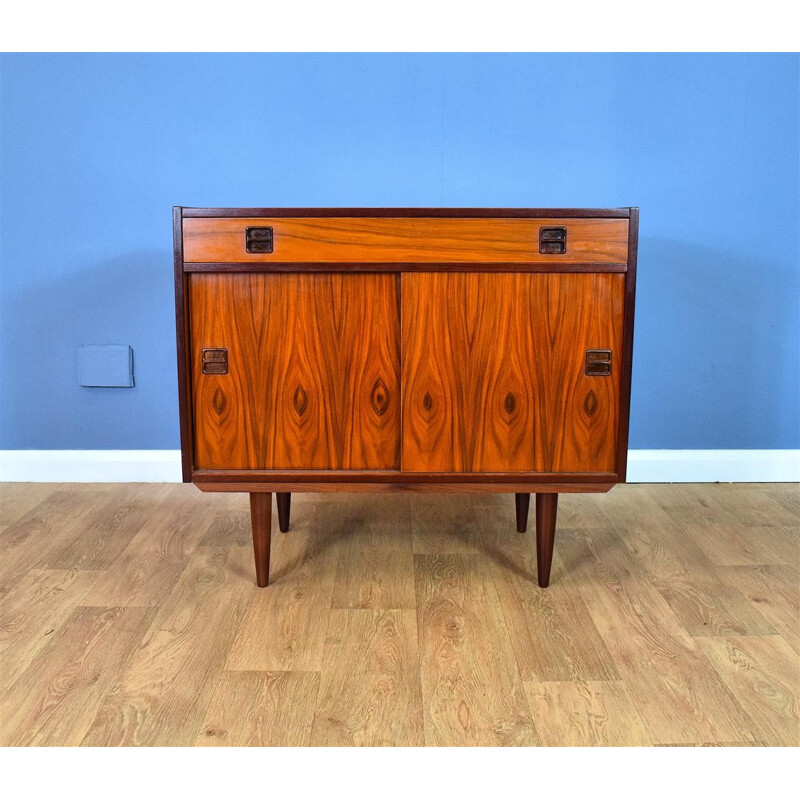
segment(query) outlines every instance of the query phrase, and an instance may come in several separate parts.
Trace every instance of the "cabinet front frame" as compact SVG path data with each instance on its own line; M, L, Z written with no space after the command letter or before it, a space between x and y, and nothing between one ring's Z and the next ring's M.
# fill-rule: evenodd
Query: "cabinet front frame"
M173 208L173 253L174 257L180 424L183 482L192 482L205 491L503 491L606 491L626 478L638 232L638 209L238 209L192 209L178 206ZM570 264L556 261L521 264L462 263L386 264L380 266L390 272L423 271L532 271L555 272L621 272L625 274L622 349L618 359L620 375L616 468L613 472L556 473L409 473L400 470L350 471L346 470L201 470L195 468L192 411L192 376L188 287L187 283L190 272L307 271L325 272L378 271L375 264L296 263L292 264L231 263L209 264L185 263L183 255L183 218L204 217L291 217L314 216L349 217L447 217L534 218L539 219L628 218L628 240L627 261L623 264Z

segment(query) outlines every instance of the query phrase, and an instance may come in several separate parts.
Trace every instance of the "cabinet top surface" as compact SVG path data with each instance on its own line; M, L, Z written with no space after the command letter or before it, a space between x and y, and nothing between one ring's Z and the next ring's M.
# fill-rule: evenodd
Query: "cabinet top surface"
M635 207L603 209L593 208L394 208L383 207L355 208L328 207L324 208L200 208L176 206L182 217L413 217L448 218L549 218L553 217L572 218L629 218Z

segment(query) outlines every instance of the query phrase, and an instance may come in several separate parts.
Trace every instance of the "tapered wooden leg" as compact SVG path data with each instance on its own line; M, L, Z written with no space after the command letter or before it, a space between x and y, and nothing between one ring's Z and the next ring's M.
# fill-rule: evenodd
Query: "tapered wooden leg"
M278 515L280 532L287 532L289 528L290 518L291 493L285 492L287 493L276 492Z
M270 558L272 499L271 493L254 492L250 494L251 520L257 583L258 587L267 587L269 580L269 566Z
M540 587L547 587L549 583L553 551L557 513L558 493L536 493L536 529L537 551L538 583Z
M521 533L526 531L527 527L530 499L530 493L515 493L516 517L516 521L517 531Z

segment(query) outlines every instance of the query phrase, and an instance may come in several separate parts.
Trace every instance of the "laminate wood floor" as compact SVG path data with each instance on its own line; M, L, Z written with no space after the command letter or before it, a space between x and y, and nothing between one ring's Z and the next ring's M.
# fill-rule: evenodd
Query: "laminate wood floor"
M291 530L282 535L273 514L272 584L261 591L255 585L246 494L202 494L192 486L160 484L4 484L0 491L0 745L800 745L800 488L796 485L627 485L603 495L562 495L550 589L536 587L533 533L516 534L511 495L293 495Z

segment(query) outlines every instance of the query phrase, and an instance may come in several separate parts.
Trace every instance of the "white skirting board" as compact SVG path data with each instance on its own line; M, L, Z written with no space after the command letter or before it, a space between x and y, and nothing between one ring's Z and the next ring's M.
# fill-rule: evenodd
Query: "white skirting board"
M0 450L0 482L177 482L181 481L180 452L175 450ZM630 450L627 482L634 483L788 482L800 482L800 450Z

